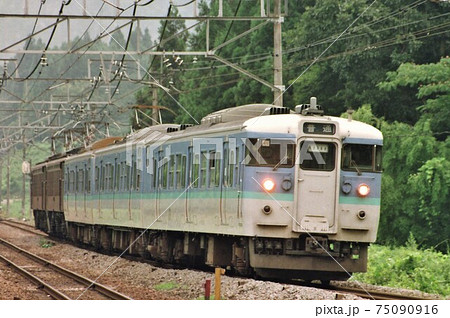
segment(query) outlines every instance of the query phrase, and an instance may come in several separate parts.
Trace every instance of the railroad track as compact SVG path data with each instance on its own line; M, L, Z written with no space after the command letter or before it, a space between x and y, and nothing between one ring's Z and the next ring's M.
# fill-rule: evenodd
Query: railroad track
M364 290L363 288L351 287L346 287L334 285L310 284L312 283L307 284L298 282L288 281L290 282L275 280L275 282L307 286L321 289L325 289L335 291L341 293L353 294L362 298L374 300L436 300L433 298L419 297L407 295L397 294L369 289ZM0 219L0 223L2 223L15 228L35 234L44 236L48 236L46 233L38 231L32 226L20 222L9 220L4 220ZM133 261L143 262L151 264L155 266L161 267L161 263L157 262L127 255L123 257ZM163 268L174 268L166 264Z
M369 287L364 288L362 287L351 287L334 285L333 283L329 284L323 284L307 282L299 280L289 280L285 281L275 280L269 280L271 281L284 284L291 284L301 286L309 287L326 290L337 292L336 299L341 299L342 294L351 294L365 299L372 300L436 300L439 298L434 298L422 296L421 297L409 295L394 293L386 291L375 290Z
M348 293L364 298L372 300L437 300L433 298L420 297L409 295L400 294L375 290L371 289L366 289L355 287L347 287L332 285L324 288L331 290L344 293Z
M46 237L49 235L36 229L34 226L20 222L11 220L0 219L0 223L3 224L28 232L34 234Z
M37 285L50 295L53 299L77 299L81 296L88 299L103 299L126 300L130 298L107 287L53 263L25 250L1 238L0 243L3 247L0 251L0 260L1 260ZM9 257L2 256L7 253Z

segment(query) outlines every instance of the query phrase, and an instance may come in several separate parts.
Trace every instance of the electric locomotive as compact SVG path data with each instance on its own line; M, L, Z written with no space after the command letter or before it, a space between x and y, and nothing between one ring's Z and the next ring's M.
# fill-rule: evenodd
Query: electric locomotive
M376 128L355 120L326 116L312 97L310 105L297 105L294 112L287 108L264 104L247 105L222 110L204 117L199 126L168 124L148 127L124 138L110 138L84 148L51 158L32 169L32 206L37 227L54 235L66 237L78 243L91 245L103 250L121 250L164 261L227 267L244 275L326 281L348 279L352 273L367 270L367 246L376 240L380 210L382 135ZM50 177L58 180L51 197L48 190Z

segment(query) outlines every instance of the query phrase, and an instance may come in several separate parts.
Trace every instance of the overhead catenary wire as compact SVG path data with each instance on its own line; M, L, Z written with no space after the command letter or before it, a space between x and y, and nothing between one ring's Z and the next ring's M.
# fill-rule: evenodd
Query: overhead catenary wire
M420 1L417 1L418 4ZM388 45L390 44L385 44ZM345 54L344 52L343 54ZM422 0L422 2L423 2L423 1ZM149 3L150 3L150 2L149 1ZM368 48L368 50L369 50L369 49Z
M35 20L31 33L33 35L35 32L38 22L40 13L45 2L46 1L41 1L38 11L37 15L38 15ZM14 70L9 74L8 79L11 79L17 71L22 63L26 54L25 53L21 56L20 60ZM25 46L25 49L26 51L29 47L32 41L32 37L30 37Z
M60 74L58 78L51 83L49 87L54 85L57 81L61 79L63 75L67 73L88 51L103 35L114 23L117 20L113 20L102 32L94 41L91 41L91 44L87 46L83 53L77 56L76 60L72 63ZM31 101L35 100L44 94L48 89L48 88L44 90ZM94 21L95 23L95 17L83 34L87 34L88 29L93 26L92 25ZM128 7L125 10L120 12L116 17L117 18L131 7L134 5L132 5ZM104 3L102 3L102 5L98 11L97 10L96 16L99 15L104 5ZM72 50L74 48L77 43L81 40L81 36L78 41L72 46ZM64 58L62 57L57 61L60 61ZM65 56L71 52L69 52L64 55Z
M226 58L231 61L240 60L237 65L242 65L269 59L272 58L272 52L267 51L269 52L263 53L246 55L242 56L237 56ZM379 30L372 30L371 35L382 32L404 27L406 26L415 24L429 20L432 20L445 17L450 15L450 11L442 14L402 24L384 28ZM299 47L288 48L283 51L283 55L290 54L309 49L313 48L315 46L323 45L332 42L332 38L328 37L311 43L309 43ZM186 68L185 71L196 70L209 70L213 67L217 68L224 67L228 67L225 65L211 66L212 62L208 62L209 66L192 68ZM353 38L364 36L368 36L367 32L359 34L354 34L353 33L346 36L341 37L338 41L342 41L347 40Z
M401 40L396 36L385 40L364 45L351 50L347 50L342 52L320 58L316 62L320 62L358 53L374 50L411 41L411 39L406 38ZM449 25L450 27L450 22L441 24L437 27L423 29L414 33L417 40L431 37L450 32ZM194 91L217 87L224 86L239 82L241 80L246 80L246 78L239 78L225 82L196 88L191 88L188 90L182 91L182 93L187 93ZM310 59L288 64L283 66L283 70L292 70L293 68L310 64L315 58ZM270 67L264 68L258 67L258 68L250 70L260 76L264 74L269 75L272 71ZM227 76L238 75L238 72L232 72L234 73L220 74L215 75L215 77L223 77ZM429 32L438 29L443 29L442 31L430 34ZM191 79L193 80L205 78L203 77L199 77ZM409 34L405 34L407 37Z
M61 74L59 78L60 78L69 70L70 70L73 65L80 59L82 55L80 55L77 60L73 63L62 73ZM108 27L104 29L104 32L107 32L107 28L109 28L114 22L113 20ZM90 47L90 45L85 51L83 54L84 55ZM90 94L90 97L88 97L89 100L92 95L93 91L93 89ZM53 84L56 83L57 80L56 79L53 83ZM42 95L46 90L45 90L40 94ZM96 86L97 85L94 85L94 91ZM102 10L100 9L97 14ZM95 41L91 44L93 45L95 42ZM90 25L92 25L91 23ZM98 38L100 38L99 36Z
M144 4L139 4L140 6L143 5L147 5L151 3L153 1L150 1ZM417 3L416 1L417 5L423 3L423 1L417 1ZM400 13L402 10L399 10ZM91 24L93 23L92 21Z
M353 33L359 30L363 30L369 26L377 24L382 22L391 17L393 17L402 13L405 13L414 8L429 1L427 0L419 0L414 2L403 7L397 9L390 13L372 21L365 23L361 25L355 26L349 29L348 33ZM323 39L310 44L307 46L311 46L333 42L337 35L338 34L334 34ZM263 58L259 59L255 59L252 61L256 62L260 60L268 59L272 58L272 52L262 53ZM215 60L210 63L210 68L206 67L204 69L210 72L212 67L215 67ZM257 55L246 55L240 58L240 59L244 58L247 59L252 56L259 56ZM228 59L231 61L239 58L240 57L232 57ZM240 62L239 65L245 64L249 62ZM339 38L339 41L344 39L347 37ZM225 65L221 65L218 67L228 67ZM366 35L365 31L362 35ZM231 31L229 27L228 32ZM285 54L285 52L282 53Z
M172 4L172 6L177 7L182 7L187 6L195 2L197 0L188 0L188 2L185 2L187 3L176 5L178 4Z
M123 54L122 56L118 74L120 75L120 76L119 80L110 97L112 99L118 90L123 76L123 71L121 71L124 67L124 63L126 55L127 54ZM127 40L125 44L125 51L127 51L130 43L133 28L134 20L132 20L129 30ZM135 2L132 15L134 17L136 14L137 7L137 3Z
M257 62L271 58L271 53L266 53L262 54L247 55L239 57L229 58L229 60L238 59L247 59L236 63L239 65L243 65L252 63ZM385 28L380 30L373 31L373 34L385 31L403 27L412 24L414 24L428 20L432 20L445 17L450 15L450 12L430 17L420 20L407 23ZM298 47L284 50L283 53L285 55L291 54L302 51L307 50L315 46L323 44L327 44L327 41L321 40L315 42ZM409 34L416 35L422 32L430 32L437 28L443 28L448 26L448 22L444 22L444 23L425 28L426 29L419 30L412 33L406 33ZM203 70L210 71L211 69L211 65L208 66L191 68L185 68L185 71L199 71ZM343 41L354 37L363 36L368 36L365 32L364 34L360 34L341 37L338 41ZM386 41L398 41L398 35L392 38ZM214 68L223 68L228 67L225 65L221 65L217 66L214 66ZM261 56L260 58L250 59L247 58L256 56ZM215 75L218 76L228 76L229 74ZM230 74L239 74L235 72ZM372 45L379 45L377 44L369 44ZM258 68L259 71L262 68Z
M165 32L168 22L168 20L165 20L160 36L157 47L156 48L157 52L160 49L161 45ZM146 70L146 73L143 78L144 79L148 78L147 74L148 75L149 75L152 68L153 64L155 60L155 56L153 56L149 66ZM172 6L172 4L170 4L168 8L168 10L166 16L169 17L171 12Z
M44 52L47 51L50 46L50 45L55 34L56 30L58 26L58 23L56 23L52 29L50 36L44 49ZM35 72L41 63L41 60L45 55L45 53L43 53L40 60L37 62L32 70L22 81L24 81L30 78ZM70 4L71 0L67 0L66 2L64 1L62 2L58 15L62 15L63 11L64 11L64 7ZM58 22L61 18L58 18L57 21Z

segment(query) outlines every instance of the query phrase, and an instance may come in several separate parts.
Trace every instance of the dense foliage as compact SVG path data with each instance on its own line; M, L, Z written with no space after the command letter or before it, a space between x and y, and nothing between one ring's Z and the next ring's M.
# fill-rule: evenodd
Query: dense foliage
M405 247L391 248L378 245L372 245L369 249L369 256L368 269L367 273L363 273L355 274L351 279L370 284L419 290L430 293L439 294L446 297L450 296L450 260L449 255L434 251L433 249L419 250L413 239L410 239Z

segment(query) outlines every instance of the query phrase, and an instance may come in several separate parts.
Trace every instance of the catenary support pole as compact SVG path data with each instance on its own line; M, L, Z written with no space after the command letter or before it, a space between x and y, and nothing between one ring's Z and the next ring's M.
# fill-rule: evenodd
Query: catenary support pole
M274 85L276 89L274 91L274 105L283 106L283 91L284 91L282 75L282 23L283 19L281 15L281 0L275 0L274 11L274 59L273 63L274 69Z

